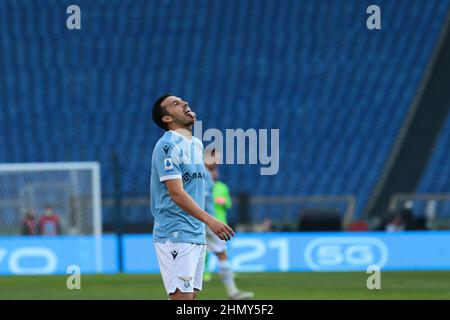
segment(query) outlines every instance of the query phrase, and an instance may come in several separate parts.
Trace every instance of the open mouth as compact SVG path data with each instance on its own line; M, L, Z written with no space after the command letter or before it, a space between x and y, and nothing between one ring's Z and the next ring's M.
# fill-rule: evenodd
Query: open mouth
M195 119L196 117L195 111L194 113L190 108L187 108L185 112L185 114Z

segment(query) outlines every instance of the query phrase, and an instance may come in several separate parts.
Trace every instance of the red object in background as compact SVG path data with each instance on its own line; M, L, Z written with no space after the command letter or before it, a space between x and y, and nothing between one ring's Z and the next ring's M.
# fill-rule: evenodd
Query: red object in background
M60 221L58 216L54 214L50 215L44 215L40 218L39 223L39 230L41 235L59 235L61 232L60 225Z
M362 221L356 221L352 223L347 227L347 231L367 231L369 230L368 225L366 222L361 220Z

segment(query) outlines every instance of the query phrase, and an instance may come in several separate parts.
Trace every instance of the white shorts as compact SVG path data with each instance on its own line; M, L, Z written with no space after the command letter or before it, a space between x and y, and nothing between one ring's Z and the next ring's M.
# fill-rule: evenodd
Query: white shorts
M206 237L207 247L208 251L210 251L217 254L226 251L226 241L222 240L215 234L211 231L209 227L206 227Z
M201 290L202 286L206 245L201 244L185 243L175 243L168 241L164 243L155 243L156 253L163 281L167 294L175 293L177 289L184 293L193 293L194 289Z

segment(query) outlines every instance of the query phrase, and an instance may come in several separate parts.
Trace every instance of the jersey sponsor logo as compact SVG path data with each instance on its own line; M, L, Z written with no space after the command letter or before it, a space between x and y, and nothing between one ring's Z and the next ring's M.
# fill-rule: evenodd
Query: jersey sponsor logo
M187 182L190 180L190 174L187 172L183 174L183 179L186 183Z
M173 164L171 159L170 158L166 158L165 160L164 158L164 168L167 174L168 173L173 172Z
M190 174L190 173L187 172L183 174L183 179L186 183L187 182L193 179L203 179L204 177L202 173L200 172L194 172Z
M203 179L203 176L201 172L194 172L191 174L191 178L196 179Z

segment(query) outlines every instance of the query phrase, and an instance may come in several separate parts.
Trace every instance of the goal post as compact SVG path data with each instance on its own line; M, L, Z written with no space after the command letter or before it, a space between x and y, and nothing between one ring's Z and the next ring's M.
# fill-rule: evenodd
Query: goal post
M46 213L46 208L50 207L61 223L61 235L90 235L95 237L96 271L101 273L102 267L101 240L102 236L101 190L100 173L100 164L96 162L57 162L53 163L22 163L0 164L0 235L6 236L13 235L25 235L24 228L26 217L33 212L36 235L46 235L38 227L41 219Z

